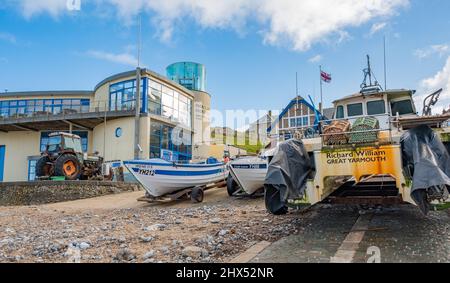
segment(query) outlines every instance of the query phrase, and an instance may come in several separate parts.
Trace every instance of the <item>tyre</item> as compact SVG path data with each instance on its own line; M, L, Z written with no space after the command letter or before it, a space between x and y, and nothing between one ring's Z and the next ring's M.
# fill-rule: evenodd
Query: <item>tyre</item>
M52 166L48 164L50 161L50 160L47 156L43 156L37 161L36 166L36 173L35 171L36 177L46 177L51 175L51 168Z
M61 156L57 159L57 160L55 164L55 176L63 176L68 180L78 180L80 177L82 172L81 171L81 165L79 161L76 156L68 154L65 155Z
M233 196L236 191L237 191L239 187L237 183L234 179L230 173L227 178L227 191L229 196Z
M204 196L204 192L202 188L196 187L194 189L193 187L191 194L190 193L191 201L194 203L199 203L203 202Z
M266 186L265 191L265 204L267 211L274 215L284 215L288 213L288 208L285 203L281 202L280 194L279 190L278 190L272 186Z

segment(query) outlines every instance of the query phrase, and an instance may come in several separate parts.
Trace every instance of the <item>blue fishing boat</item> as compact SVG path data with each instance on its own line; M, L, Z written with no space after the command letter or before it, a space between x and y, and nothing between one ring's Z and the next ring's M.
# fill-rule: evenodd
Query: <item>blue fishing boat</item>
M181 163L171 162L161 159L151 159L149 160L137 160L125 161L124 165L145 189L149 196L156 198L175 193L186 189L205 186L220 182L225 181L228 174L228 171L225 163L220 162L215 159L209 159L206 162L185 164Z

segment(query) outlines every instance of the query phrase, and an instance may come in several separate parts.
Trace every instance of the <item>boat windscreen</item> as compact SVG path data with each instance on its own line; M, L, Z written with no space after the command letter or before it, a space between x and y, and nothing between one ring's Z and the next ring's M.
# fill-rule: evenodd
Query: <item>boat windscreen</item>
M397 112L400 115L415 114L413 109L412 102L412 101L408 99L409 100L405 100L394 102L391 103L392 114L397 116Z

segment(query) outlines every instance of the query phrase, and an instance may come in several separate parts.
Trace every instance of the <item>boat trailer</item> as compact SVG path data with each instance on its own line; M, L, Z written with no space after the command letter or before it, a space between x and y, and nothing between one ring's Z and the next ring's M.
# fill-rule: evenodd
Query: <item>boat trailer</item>
M176 192L159 197L154 197L146 193L146 195L142 197L137 199L138 201L152 203L161 203L177 201L190 199L194 203L199 203L203 202L204 198L204 192L211 189L218 188L222 188L226 186L226 181L220 181L215 183L207 185L201 186L197 186L180 190Z

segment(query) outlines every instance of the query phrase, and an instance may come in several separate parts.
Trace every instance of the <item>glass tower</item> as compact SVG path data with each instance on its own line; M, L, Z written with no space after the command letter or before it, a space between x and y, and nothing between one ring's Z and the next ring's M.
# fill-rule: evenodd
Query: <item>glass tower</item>
M206 70L204 65L196 63L190 62L179 62L171 65L167 67L166 72L169 79L176 82L190 90L197 91L201 91L206 92Z

